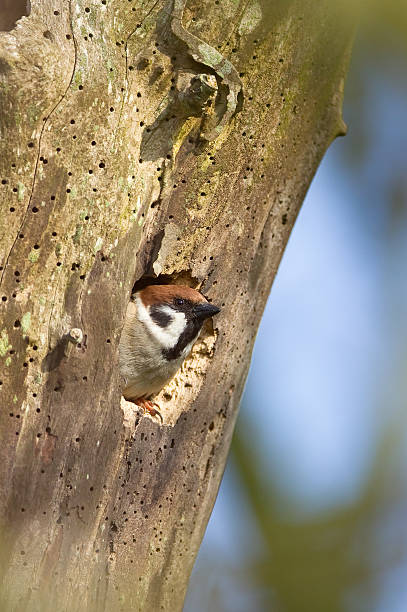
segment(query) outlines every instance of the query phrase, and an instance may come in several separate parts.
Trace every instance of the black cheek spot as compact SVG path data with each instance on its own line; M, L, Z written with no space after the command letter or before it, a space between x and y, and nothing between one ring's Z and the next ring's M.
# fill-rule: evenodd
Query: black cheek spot
M153 321L158 325L163 328L164 328L171 322L172 318L168 313L163 312L161 308L154 305L150 307L150 315Z

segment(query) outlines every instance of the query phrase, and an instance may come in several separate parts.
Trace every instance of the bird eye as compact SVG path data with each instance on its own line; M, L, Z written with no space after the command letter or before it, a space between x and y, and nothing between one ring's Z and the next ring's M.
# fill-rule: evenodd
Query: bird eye
M185 304L184 299L180 298L176 298L174 301L177 306L181 306Z

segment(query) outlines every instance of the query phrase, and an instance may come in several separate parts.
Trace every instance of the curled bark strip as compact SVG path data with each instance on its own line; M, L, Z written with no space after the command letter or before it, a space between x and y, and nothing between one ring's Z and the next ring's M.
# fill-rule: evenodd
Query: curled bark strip
M174 34L187 45L190 54L195 61L211 68L215 73L217 77L224 87L219 87L218 92L218 98L216 103L217 115L217 123L206 130L201 134L204 139L210 141L216 138L230 121L236 111L238 102L238 96L242 89L242 84L236 69L230 61L223 57L221 53L204 41L186 30L182 24L182 18L187 0L174 0L173 8L171 18L171 28Z

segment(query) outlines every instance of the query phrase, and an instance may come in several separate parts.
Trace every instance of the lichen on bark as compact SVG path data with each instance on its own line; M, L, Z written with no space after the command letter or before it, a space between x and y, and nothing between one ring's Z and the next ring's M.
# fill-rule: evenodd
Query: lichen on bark
M308 186L327 145L342 131L341 102L352 29L338 18L339 8L324 0L187 2L182 15L183 28L233 65L242 85L243 99L209 141L202 132L203 121L197 108L210 115L210 103L225 108L220 88L227 86L212 56L204 65L172 28L173 0L72 0L57 5L49 0L37 0L13 30L0 33L1 175L0 260L0 429L1 433L0 468L1 603L4 610L181 610L190 571L212 508L224 467L257 327L287 239ZM188 282L223 307L212 328L208 326L184 368L158 398L168 419L163 427L120 403L122 383L118 370L118 344L128 299L136 281L159 276L170 282ZM84 338L67 350L67 334L79 328Z

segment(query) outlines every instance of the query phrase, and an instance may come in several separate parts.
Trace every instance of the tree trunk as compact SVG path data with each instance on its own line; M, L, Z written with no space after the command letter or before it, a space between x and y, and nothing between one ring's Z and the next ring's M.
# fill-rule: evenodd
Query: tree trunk
M287 239L313 174L328 144L343 131L341 101L352 30L330 0L187 0L120 0L38 0L12 31L0 33L1 157L0 293L1 433L0 462L1 610L24 611L180 610L194 561L213 505L225 464L257 327ZM157 278L165 282L184 282L199 289L223 309L212 327L209 323L182 370L157 398L165 424L139 414L132 404L120 400L123 382L118 371L118 345L126 307L135 281ZM258 407L253 418L260 418L265 407Z

